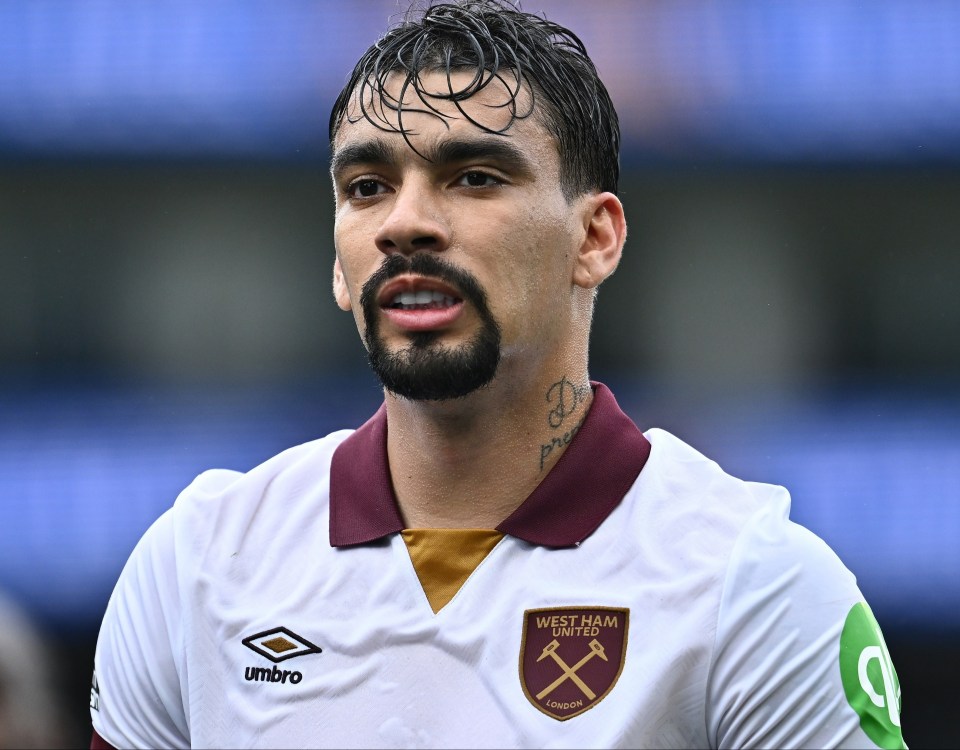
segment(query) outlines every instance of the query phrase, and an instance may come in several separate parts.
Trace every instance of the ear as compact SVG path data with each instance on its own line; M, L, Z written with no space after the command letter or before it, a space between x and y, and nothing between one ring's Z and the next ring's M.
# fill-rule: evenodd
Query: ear
M333 291L335 299L339 307L345 311L351 311L352 307L348 286L341 267L339 257L337 257L334 264L333 273Z
M614 272L620 260L626 237L626 224L622 204L614 194L607 192L585 196L583 212L585 236L574 264L573 281L576 285L586 289L593 289Z

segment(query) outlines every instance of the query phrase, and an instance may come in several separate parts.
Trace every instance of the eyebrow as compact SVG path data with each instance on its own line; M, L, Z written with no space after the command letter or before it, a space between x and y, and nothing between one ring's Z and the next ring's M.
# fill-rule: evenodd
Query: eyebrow
M335 176L349 168L361 164L390 164L396 161L393 150L380 139L376 139L348 145L335 151L331 159L331 174Z
M506 164L513 171L525 174L534 174L534 165L530 158L516 146L498 136L475 139L444 139L420 152L429 163L440 165L483 159ZM347 145L335 152L331 160L331 173L334 177L351 167L361 164L374 164L395 165L401 161L401 149L410 147L390 144L378 138Z

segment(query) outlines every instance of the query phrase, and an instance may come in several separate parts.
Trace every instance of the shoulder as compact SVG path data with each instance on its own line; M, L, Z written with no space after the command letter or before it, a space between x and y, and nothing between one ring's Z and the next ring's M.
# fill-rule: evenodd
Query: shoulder
M890 662L880 636L861 622L873 622L854 577L824 540L789 519L790 497L783 487L744 481L732 476L690 446L660 429L646 432L652 446L650 459L634 488L633 513L647 516L633 527L646 536L644 546L655 551L659 570L672 570L676 579L696 581L696 602L711 612L706 688L706 720L710 739L718 746L864 746L856 706L887 713L890 737L900 738L895 685L885 697L861 691L856 658ZM852 644L853 658L840 656L845 637Z
M288 449L246 472L212 468L200 474L179 494L174 503L144 534L131 556L128 566L135 570L150 568L154 576L171 574L185 584L183 576L190 578L201 565L212 571L244 546L248 551L270 539L296 538L298 531L308 526L325 529L328 517L330 462L335 449L353 431L345 430Z
M657 508L660 529L673 527L668 544L675 544L682 538L701 555L714 551L725 568L725 601L733 592L756 587L780 574L797 583L805 579L813 582L829 580L829 585L819 587L823 591L839 588L851 595L856 590L854 577L843 565L835 553L815 534L790 520L791 497L785 487L741 480L726 473L720 466L677 438L662 430L650 430L647 435L652 445L651 458L641 475L651 503Z
M177 589L184 571L194 570L199 557L208 557L212 549L232 543L248 534L264 534L264 528L274 529L285 523L299 524L298 515L321 515L327 499L330 459L335 449L352 431L344 430L286 450L247 472L213 469L201 473L179 495L173 505L157 519L140 539L126 564L125 577L129 584L138 587L147 585L171 593ZM297 501L307 495L312 501L306 509Z
M296 506L296 499L308 494L316 500L326 500L331 460L335 449L354 431L342 430L313 441L289 448L246 472L212 468L200 474L178 496L172 510L175 526L180 527L185 523L222 525L230 519L242 525L247 513L255 513L257 508L282 496L289 499L284 503L292 509Z
M328 475L332 455L341 442L352 434L354 430L340 430L322 438L289 448L246 472L222 469L210 469L200 474L178 497L175 506L194 505L215 502L220 499L258 492L276 481L301 480L307 475L316 480L322 479Z
M705 506L736 515L744 515L772 502L789 500L786 490L780 486L741 480L725 472L718 464L670 433L657 428L646 431L645 435L652 445L650 462L660 488L676 498L682 498L694 494L701 498Z
M679 554L693 554L704 562L709 558L713 565L724 565L743 534L758 517L767 518L772 525L787 523L790 506L790 494L781 486L745 481L726 473L718 464L668 432L652 428L644 434L651 443L651 454L633 489L635 512L642 517L636 519L639 526L657 530L657 544L667 552L674 550Z
M327 492L331 455L350 431L341 432L289 449L245 473L218 469L201 473L142 537L127 562L110 599L99 635L96 658L96 700L90 704L95 731L113 746L173 747L189 745L190 730L186 705L188 664L187 655L192 643L203 638L211 607L208 584L215 582L219 601L240 601L244 581L268 566L284 565L285 556L275 561L268 551L300 544L300 551L316 544L319 535L325 534Z

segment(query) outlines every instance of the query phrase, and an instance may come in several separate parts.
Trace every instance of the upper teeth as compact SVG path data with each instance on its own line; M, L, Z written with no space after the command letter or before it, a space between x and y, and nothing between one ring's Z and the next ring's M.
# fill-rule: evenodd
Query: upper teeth
M454 304L454 298L437 291L427 290L414 291L406 291L395 295L392 301L393 305L411 306L416 305L425 305L435 303L439 303L445 305L450 305Z

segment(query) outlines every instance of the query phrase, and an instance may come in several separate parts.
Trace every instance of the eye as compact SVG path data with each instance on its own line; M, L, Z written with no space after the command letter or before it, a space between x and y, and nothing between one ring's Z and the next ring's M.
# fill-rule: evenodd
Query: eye
M497 186L502 184L501 180L489 174L479 171L473 170L464 173L457 179L457 184L464 186L476 188L491 187Z
M347 186L346 193L349 198L369 198L386 192L386 188L380 181L373 179L360 179Z

